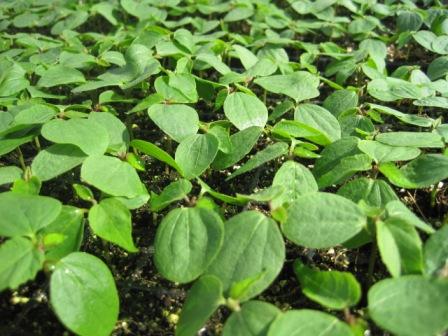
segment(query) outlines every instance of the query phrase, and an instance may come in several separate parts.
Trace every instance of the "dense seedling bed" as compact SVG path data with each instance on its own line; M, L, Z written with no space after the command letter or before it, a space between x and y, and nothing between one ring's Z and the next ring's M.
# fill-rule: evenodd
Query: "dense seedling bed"
M447 214L448 142L448 7L440 0L291 0L287 1L223 0L113 0L109 1L37 0L1 0L0 5L0 335L102 335L347 336L379 335L442 336L448 327L448 218Z

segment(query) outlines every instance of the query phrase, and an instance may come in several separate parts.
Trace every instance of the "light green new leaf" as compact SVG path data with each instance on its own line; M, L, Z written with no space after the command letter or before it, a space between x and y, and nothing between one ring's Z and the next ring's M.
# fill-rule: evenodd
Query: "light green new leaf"
M133 167L129 164L111 156L89 156L84 162L81 168L81 178L89 184L94 186L104 192L113 196L123 196L128 198L132 198L142 194L142 185L138 175Z
M385 207L387 218L397 219L405 222L409 225L413 226L419 229L428 234L434 233L436 231L428 224L427 224L414 214L414 212L407 208L405 204L404 204L398 199L392 200L387 203Z
M249 153L257 141L262 131L262 128L253 126L238 132L234 134L230 137L231 144L231 148L230 153L218 152L214 161L212 164L212 168L219 170L227 168L241 160L245 155Z
M308 298L319 303L320 304L331 309L344 309L357 304L361 297L361 286L353 275L349 272L329 271L321 271L313 269L304 265L300 260L296 260L294 267L295 273L300 282L302 291Z
M275 306L269 303L261 301L249 301L242 305L241 310L233 312L227 320L223 329L223 336L266 336L270 325L274 320L277 317L281 314L281 311Z
M61 144L71 144L77 146L85 153L89 155L96 155L103 154L107 149L109 142L109 136L106 128L92 119L73 119L67 120L55 119L43 125L41 132L43 137L50 141Z
M392 218L383 222L379 221L376 226L377 230L377 241L380 254L382 260L393 277L398 277L404 274L422 273L423 269L422 243L418 234L414 227L402 220Z
M410 275L394 279L389 279L383 280L377 283L369 290L368 297L368 309L370 317L381 327L397 335L404 336L432 336L440 334L448 327L448 304L448 281L441 279L428 279L421 276L414 275Z
M192 187L191 182L185 179L181 179L173 182L168 185L168 186L164 188L162 192L158 195L154 193L151 193L150 205L151 211L157 212L162 210L170 204L175 201L183 199L191 191Z
M218 307L225 302L223 295L223 291L222 284L217 277L209 275L205 275L195 282L189 291L185 300L175 332L175 336L195 336L203 326L211 315L215 312Z
M421 154L418 158L399 168L394 163L385 163L380 165L379 169L389 180L394 185L404 188L412 189L428 187L439 182L440 181L448 178L448 157L440 154Z
M259 151L252 157L242 166L225 179L227 181L240 175L250 171L258 167L267 162L275 159L281 156L286 154L288 151L288 144L281 142L279 142L268 146L262 150Z
M318 88L319 84L319 79L317 76L307 72L299 71L285 75L276 75L265 77L255 79L254 83L261 86L266 90L273 93L286 95L298 102L319 96L319 92Z
M0 292L7 288L14 289L29 280L34 279L38 271L42 268L44 260L44 253L40 250L28 239L21 237L15 237L8 240L0 245Z
M244 294L239 297L240 301L245 301L257 295L266 289L273 281L277 276L282 268L285 256L285 248L283 239L276 223L271 219L256 211L247 211L234 216L225 223L225 234L224 243L219 253L208 269L206 273L217 276L222 282L224 290L227 295L234 284L246 279L263 274L263 276L246 289Z
M268 117L268 112L266 106L255 96L240 92L236 92L227 96L224 102L224 112L229 121L240 130L243 130L252 126L265 127Z
M417 157L421 152L419 148L412 147L396 146L387 145L377 141L367 140L361 140L358 144L358 148L363 152L373 159L377 163L381 163L395 161L404 161L411 160Z
M54 144L42 150L35 156L31 165L33 175L38 177L42 181L48 181L74 168L82 163L86 159L87 155L76 146L68 144Z
M6 166L4 167L0 167L0 186L5 184L9 184L14 182L16 180L21 178L23 173L21 169L15 166Z
M272 185L275 186L282 186L285 190L282 194L274 199L271 203L273 209L277 208L285 203L290 203L297 199L300 196L305 194L317 192L318 191L318 187L313 175L308 168L294 161L286 161L277 171L274 177Z
M299 310L290 310L276 318L272 323L269 329L268 336L289 336L293 335L308 336L354 336L348 325L342 322L333 316L320 311L305 309Z
M166 278L173 282L186 283L192 281L201 275L207 268L214 259L222 246L224 234L224 225L221 219L214 211L202 208L176 208L169 213L164 218L157 230L155 241L155 264L160 273Z
M215 158L218 151L219 142L215 136L211 134L195 134L183 140L177 147L175 155L175 161L181 168L184 175L188 180L199 176L208 168Z
M36 86L47 88L62 85L77 83L82 83L86 82L85 78L82 72L73 68L62 65L53 65L44 72L38 82Z
M60 260L55 269L51 277L50 286L50 298L51 304L56 314L63 324L73 332L81 336L105 336L110 335L114 327L118 317L119 307L119 300L113 276L108 268L101 260L94 256L86 253L78 252L74 252Z
M358 206L351 201L341 196L334 194L318 192L318 193L307 194L299 197L291 204L287 211L287 219L282 228L284 235L290 240L296 244L310 248L327 248L335 246L344 242L351 238L363 229L367 222L367 218Z
M192 108L186 105L176 104L171 105L167 104L155 104L148 108L148 114L151 119L158 127L175 141L180 142L192 135L196 134L199 128L199 120L197 112Z
M89 224L92 229L93 233L107 241L114 243L123 248L129 252L137 252L138 250L135 246L132 239L132 225L131 214L127 207L117 200L113 198L107 198L91 207L88 214Z
M63 205L57 200L49 197L32 195L19 194L11 192L0 193L0 236L12 237L19 236L33 236L38 231L51 223L60 214Z

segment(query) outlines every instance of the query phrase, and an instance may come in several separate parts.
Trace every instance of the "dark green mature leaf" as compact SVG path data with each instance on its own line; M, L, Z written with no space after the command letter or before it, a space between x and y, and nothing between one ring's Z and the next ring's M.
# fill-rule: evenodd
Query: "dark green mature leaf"
M223 283L224 292L227 294L233 285L248 278L264 274L247 289L244 294L240 296L240 301L245 301L257 295L267 288L276 277L282 268L285 256L285 249L282 237L276 223L271 219L256 211L245 211L233 217L225 223L225 234L224 243L218 255L205 273L217 276Z
M27 236L34 237L35 233L51 223L60 214L63 205L57 200L53 198L42 196L19 194L12 192L0 193L0 222L0 236L12 237L19 236Z
M72 206L64 205L58 217L41 231L44 237L52 234L63 235L63 241L53 246L46 246L45 259L48 260L58 260L73 252L78 251L81 245L84 231L83 218L84 220L84 212L80 209Z
M255 96L240 92L236 92L227 96L224 103L224 112L226 116L239 130L243 130L253 126L264 127L266 124L268 117L268 112L266 106Z
M287 161L278 169L274 177L272 185L275 186L282 186L286 190L282 194L274 199L271 204L274 209L286 203L291 203L301 196L310 193L318 192L318 187L313 175L308 168L294 161Z
M182 140L182 141L176 149L175 158L176 163L181 167L183 174L188 180L199 176L208 168L215 158L218 151L219 141L213 134L196 134Z
M425 267L426 274L432 276L445 273L448 266L448 225L444 225L444 226L431 235L426 242L424 247Z
M199 128L199 119L196 111L192 108L186 105L176 104L171 105L167 104L154 104L148 110L148 114L157 126L174 140L180 142L192 135L196 134Z
M411 160L419 156L421 152L419 148L412 147L396 146L387 145L377 141L367 140L363 140L358 143L358 148L363 152L373 159L376 163L380 163L398 161L404 161Z
M318 193L307 194L299 197L289 206L288 211L287 220L282 226L283 233L287 238L296 244L310 248L326 248L335 246L344 242L351 238L363 229L367 222L367 218L356 204L346 198L334 194L318 192Z
M275 306L269 303L261 301L248 301L242 305L241 310L233 312L227 320L223 329L223 336L266 336L270 325L282 312Z
M138 250L135 246L132 239L132 225L131 214L127 207L117 200L113 198L106 198L99 203L94 205L89 211L88 217L89 219L89 224L95 234L104 239L120 246L129 252L137 252Z
M332 309L344 309L357 304L361 297L361 286L353 275L349 272L329 271L319 271L306 266L301 261L296 260L294 264L295 273L300 282L302 291L308 298L321 304L322 305Z
M350 327L333 316L319 311L306 309L302 309L300 310L290 310L276 318L272 323L269 329L268 336L288 336L292 335L309 336L331 336L335 335L342 336L353 336Z
M3 59L0 63L0 73L2 74L0 78L0 97L6 97L15 95L29 86L29 82L25 77L26 72L18 63Z
M377 232L377 242L382 260L393 277L398 277L404 274L422 273L423 269L422 243L418 234L414 227L402 220L392 218L383 222L379 221L376 226Z
M43 137L50 141L61 144L69 144L77 146L85 153L89 155L96 155L103 154L107 149L109 142L108 130L99 123L92 119L71 119L66 121L59 119L55 119L43 125L41 132Z
M132 198L142 194L142 184L134 168L126 162L121 161L117 158L109 156L89 156L84 162L81 168L81 177L84 181L113 196L122 196Z
M232 135L230 139L232 145L229 153L218 152L214 161L212 164L212 168L219 170L224 169L236 163L242 159L246 154L248 154L257 141L262 131L262 128L254 126L238 132Z
M130 135L126 125L122 122L117 117L110 113L91 112L88 118L93 120L105 128L109 136L109 141L108 148L113 152L123 153L126 152L129 145L130 139Z
M262 77L255 79L254 83L259 85L266 90L274 93L287 95L298 102L319 96L319 92L318 88L319 84L319 79L317 76L307 72L300 71L285 75L275 75L266 77Z
M223 242L224 232L224 225L220 217L213 211L202 208L178 208L171 211L163 220L158 228L155 240L155 263L160 273L166 278L172 281L177 282L184 283L192 281L201 275L215 258L221 247Z
M173 182L168 185L168 186L164 188L162 192L158 195L154 193L151 193L150 205L151 211L157 212L162 210L168 206L168 205L177 200L181 200L188 195L192 188L192 183L185 179L181 179Z
M355 137L345 137L327 146L321 153L321 157L316 160L313 172L314 175L320 188L324 188L334 184L342 182L356 173L355 172L369 170L371 167L371 160L369 156L361 152L358 147L359 139Z
M330 95L325 99L323 103L323 107L329 111L337 118L344 112L353 108L357 107L358 103L358 96L355 91L343 90L337 90Z
M448 157L440 154L421 154L418 158L399 168L392 163L386 163L379 166L379 170L387 177L392 184L404 188L412 189L428 187L448 177Z
M368 297L368 304L369 314L374 321L380 326L398 335L409 336L419 335L424 336L431 336L442 333L448 326L448 306L446 303L448 300L448 283L446 280L428 279L421 276L411 275L393 279L389 279L383 280L377 283L369 290Z
M106 336L111 333L118 318L119 306L119 300L113 276L108 268L101 260L94 256L86 253L78 252L74 252L63 258L56 264L56 268L51 277L50 286L50 298L52 306L57 316L66 327L77 334L83 336Z
M29 280L34 279L38 271L43 267L44 257L43 251L39 250L30 240L22 237L14 237L0 245L0 292L7 288L14 289Z
M259 151L252 157L242 166L225 179L227 181L240 175L250 171L264 164L265 163L275 159L281 156L286 154L288 151L288 144L281 142L279 142L268 146L262 150Z
M175 333L176 336L194 336L201 329L208 319L220 305L225 303L225 300L223 296L223 290L221 281L217 277L210 275L205 275L195 282L191 289L189 291L181 312L179 322L177 325Z
M42 181L48 181L74 168L82 163L87 157L85 153L75 145L65 144L54 144L40 151L34 158L31 166L33 174L38 177Z

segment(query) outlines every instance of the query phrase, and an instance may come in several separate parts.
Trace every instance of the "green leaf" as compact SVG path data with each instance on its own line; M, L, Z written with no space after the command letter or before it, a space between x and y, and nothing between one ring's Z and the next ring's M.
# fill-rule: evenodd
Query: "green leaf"
M167 164L183 175L182 170L169 153L165 152L164 150L153 144L149 142L141 140L132 140L131 145L134 148L142 152L147 155L151 156Z
M104 113L94 112L89 113L89 119L93 120L104 127L108 134L109 138L108 148L114 152L121 153L125 153L128 148L130 140L130 135L126 125L122 122L117 117L110 113L102 112Z
M228 153L218 152L214 161L212 164L212 168L217 170L221 170L227 168L232 165L240 161L245 155L249 153L257 141L261 134L262 128L253 126L238 132L234 134L230 137L231 145L231 151Z
M266 336L270 325L282 312L275 306L269 303L261 301L249 301L242 305L241 310L233 312L227 320L224 326L222 336Z
M310 248L326 248L335 246L344 242L351 238L363 229L366 225L367 219L359 207L351 201L341 196L333 194L318 192L319 193L307 194L299 197L292 203L288 209L288 217L282 228L284 235L290 240L296 244Z
M164 218L157 231L155 242L155 263L160 273L166 278L174 282L185 283L192 281L201 275L215 258L221 247L223 242L224 232L224 225L221 219L214 211L202 208L177 208L168 213Z
M63 85L77 83L82 83L86 82L83 73L73 68L62 65L53 65L44 72L38 82L37 86L46 88Z
M286 203L291 203L301 196L310 193L318 192L318 187L313 175L305 166L293 161L286 161L277 171L274 177L272 185L275 186L280 186L284 187L285 191L271 202L272 208L276 208Z
M15 95L23 90L29 86L29 82L25 77L26 72L18 63L3 59L0 63L0 73L2 74L0 78L0 97L6 97Z
M448 72L448 56L442 56L435 59L429 64L427 72L428 77L433 81L443 77L445 77Z
M288 144L281 142L279 142L268 146L262 150L259 151L252 157L242 166L225 179L227 181L240 175L250 171L264 164L265 163L275 159L283 155L287 154L288 150Z
M344 112L357 107L358 103L358 96L355 91L345 90L337 90L330 95L324 100L323 105L324 108L329 111L337 118Z
M252 126L264 127L266 125L268 117L268 112L266 106L255 96L240 92L236 92L227 96L224 102L224 112L229 121L240 130L246 129Z
M113 25L117 25L117 20L114 16L113 13L114 7L111 3L105 2L101 2L96 4L91 7L91 11L99 14L102 16Z
M334 116L326 109L317 105L311 104L301 104L296 108L293 119L315 130L319 131L321 135L308 137L306 138L319 144L326 145L335 141L341 138L341 128L339 123L335 116Z
M186 105L175 104L171 105L165 104L155 104L148 108L148 114L151 119L158 127L175 141L180 142L192 135L196 134L199 128L199 120L197 112L192 108Z
M385 208L387 214L387 218L397 219L405 222L409 225L413 226L419 229L428 234L434 233L435 231L430 225L425 223L418 217L399 200L392 200L387 203Z
M183 140L177 147L175 155L175 160L181 168L184 175L188 180L199 176L208 168L215 158L218 151L219 142L215 136L211 134L195 134Z
M3 167L0 167L0 186L2 185L9 184L22 177L22 173L23 173L21 169L15 166L7 166Z
M203 326L211 315L217 310L219 306L225 302L223 295L223 291L221 282L217 277L209 275L205 275L195 282L189 291L182 309L175 333L176 336L194 336Z
M113 198L106 198L99 203L94 205L89 211L88 217L90 226L95 234L107 241L114 243L123 248L129 252L137 252L138 250L135 246L132 239L132 225L131 214L127 207L117 200Z
M0 193L0 222L0 236L12 237L19 236L28 236L33 237L36 232L48 225L58 216L61 211L62 207L61 203L57 200L49 197L32 195L20 194L9 192Z
M139 177L134 168L127 163L122 161L117 158L109 156L89 156L84 162L81 168L81 178L89 184L112 196L123 196L128 198L132 198L142 194L142 186Z
M286 95L298 102L319 96L319 92L318 88L319 84L319 79L317 76L307 72L301 71L285 75L275 75L266 77L262 77L255 79L254 83L260 86L266 90L273 93Z
M405 165L399 168L392 163L385 163L380 165L379 169L389 180L394 185L404 188L412 189L429 187L448 177L448 157L440 154L422 154L417 158Z
M385 221L378 221L376 226L377 230L377 241L380 254L382 260L393 277L398 277L403 274L422 273L423 268L422 244L418 234L414 227L399 219L389 219Z
M150 205L151 211L158 212L164 209L170 204L175 201L184 199L192 189L192 184L188 180L184 179L180 179L180 180L172 182L167 186L163 190L159 195L153 193L151 194Z
M232 286L236 283L264 272L264 276L247 289L244 296L240 297L240 301L245 301L259 294L263 291L272 283L279 273L282 268L285 256L285 249L283 239L276 223L271 219L256 211L247 211L238 214L230 219L225 223L225 234L224 243L219 253L205 273L217 276L222 282L225 293L228 294Z
M426 274L433 276L441 275L446 272L448 265L448 225L444 225L444 226L431 235L425 243L424 249L425 265Z
M386 133L379 133L374 139L381 143L392 146L414 147L425 148L444 148L444 143L441 137L437 133L421 132L390 132Z
M94 256L86 253L78 252L74 252L63 258L56 264L56 268L51 277L50 286L50 298L51 304L56 314L63 324L73 332L81 336L89 336L93 335L102 336L110 335L114 327L118 317L119 307L119 300L113 276L108 268L101 260Z
M59 119L55 119L43 125L41 132L43 137L50 141L61 144L71 144L77 146L85 153L89 155L94 155L103 154L107 149L109 142L109 135L105 128L100 124L92 119L71 119L66 121Z
M413 147L395 146L387 145L377 141L367 140L363 140L358 143L358 148L363 152L373 159L376 163L380 163L398 161L406 161L411 160L419 156L421 152L420 149Z
M344 309L357 304L361 297L361 286L353 275L349 272L329 271L319 271L306 266L301 261L296 260L294 264L295 273L300 282L302 292L310 299L322 305L331 309Z
M43 251L36 248L30 240L22 237L14 237L0 245L0 292L7 288L14 289L29 280L34 279L38 271L43 267L44 257Z
M268 336L289 336L293 335L308 336L336 336L353 336L352 332L348 326L333 316L319 311L306 309L299 310L290 310L276 318L272 323L269 329Z
M368 105L372 110L377 111L383 114L390 115L405 123L412 125L423 127L432 127L433 123L433 119L426 117L411 114L407 114L391 108L385 106L374 104L369 103Z
M344 185L338 190L337 194L349 199L357 204L362 200L369 206L384 209L389 202L399 200L398 196L396 195L394 191L388 183L380 179L373 179L362 177L351 181Z
M383 280L377 283L369 290L368 297L368 304L369 314L376 324L385 329L397 335L410 336L416 335L423 336L431 336L442 333L448 326L448 306L446 303L448 300L448 282L441 280L424 278L421 276L411 275L393 279L389 279Z
M355 137L345 137L325 147L321 153L321 157L316 160L313 173L316 178L319 188L324 188L334 184L341 183L359 171L371 170L371 160L369 156L361 152L358 148L359 139Z
M33 174L38 177L42 181L48 181L66 172L71 170L82 163L88 156L76 146L68 144L54 144L40 151L34 158L31 166Z
M71 206L64 205L58 217L40 232L45 235L58 234L63 236L63 240L60 244L50 247L51 248L46 247L45 256L45 260L58 260L73 252L78 251L81 245L84 231L84 223L83 225L84 214L81 209Z

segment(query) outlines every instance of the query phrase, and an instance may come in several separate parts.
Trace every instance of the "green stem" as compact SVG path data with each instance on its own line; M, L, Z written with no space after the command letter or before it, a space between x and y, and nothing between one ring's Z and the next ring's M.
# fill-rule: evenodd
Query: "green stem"
M26 165L25 163L23 154L20 148L20 147L21 146L17 147L17 151L19 156L19 161L21 166L24 172L26 169Z

